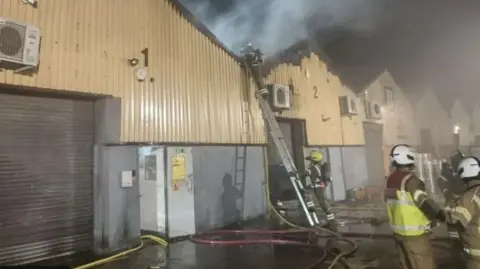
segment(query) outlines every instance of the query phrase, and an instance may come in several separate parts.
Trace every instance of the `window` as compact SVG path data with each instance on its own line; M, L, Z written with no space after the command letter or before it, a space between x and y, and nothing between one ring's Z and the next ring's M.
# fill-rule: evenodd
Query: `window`
M384 101L385 105L392 105L394 104L394 100L393 91L392 89L388 87L384 87Z

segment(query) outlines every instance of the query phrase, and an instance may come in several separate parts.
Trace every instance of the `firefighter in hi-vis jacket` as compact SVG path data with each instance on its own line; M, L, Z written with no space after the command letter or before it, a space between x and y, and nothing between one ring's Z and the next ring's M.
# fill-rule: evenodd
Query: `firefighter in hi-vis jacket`
M410 147L406 145L398 145L392 148L390 155L392 166L394 169L387 179L385 193L385 199L387 203L388 213L390 225L393 231L396 245L400 255L403 269L432 269L436 268L434 260L432 248L430 244L429 232L432 224L437 220L444 221L445 217L443 212L427 195L424 184L414 173L415 163L414 154Z
M326 188L331 181L331 176L329 166L327 162L323 162L323 156L322 152L318 151L312 151L306 159L310 161L310 167L305 171L304 176L310 177L311 185L307 187L312 188L315 195L318 201L319 205L325 213L327 221L326 227L331 229L335 229L335 217L327 197L325 193ZM312 204L307 204L307 206L312 207Z
M459 196L458 198L445 208L446 218L446 223L453 226L457 229L463 249L463 250L467 257L467 269L480 269L480 161L474 157L468 157L461 161L458 167L457 172L459 176L466 184L466 191Z

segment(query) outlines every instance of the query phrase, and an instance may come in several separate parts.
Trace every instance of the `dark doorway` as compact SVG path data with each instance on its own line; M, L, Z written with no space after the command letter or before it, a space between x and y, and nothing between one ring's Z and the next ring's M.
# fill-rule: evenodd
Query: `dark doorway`
M268 156L270 188L272 202L279 200L291 200L296 199L295 193L289 179L288 174L278 154L276 147L268 129ZM304 167L304 161L303 148L306 143L305 120L294 119L278 118L277 119L281 130L288 148L297 168L300 172Z

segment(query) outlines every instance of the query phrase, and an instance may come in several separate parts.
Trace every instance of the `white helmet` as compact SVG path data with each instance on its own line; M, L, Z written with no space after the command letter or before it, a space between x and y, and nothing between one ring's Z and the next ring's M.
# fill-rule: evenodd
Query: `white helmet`
M457 172L461 179L475 177L480 175L480 162L477 158L473 157L467 157L461 161L458 167Z
M401 144L393 147L390 154L392 164L395 165L395 164L400 165L409 165L414 164L415 160L414 153L411 148L407 145L403 144Z

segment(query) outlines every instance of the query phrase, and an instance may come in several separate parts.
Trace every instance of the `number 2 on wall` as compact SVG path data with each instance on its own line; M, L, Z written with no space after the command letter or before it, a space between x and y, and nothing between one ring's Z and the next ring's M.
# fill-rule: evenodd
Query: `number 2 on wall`
M313 88L313 91L314 95L313 95L315 99L316 99L320 98L318 96L318 89L315 85Z

